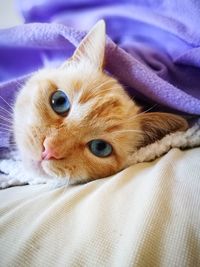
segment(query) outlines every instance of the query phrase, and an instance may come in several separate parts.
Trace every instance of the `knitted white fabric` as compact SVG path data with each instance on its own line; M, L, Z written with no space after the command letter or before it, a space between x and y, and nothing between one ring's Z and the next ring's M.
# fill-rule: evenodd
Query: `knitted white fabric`
M162 139L156 142L145 147L140 148L140 149L131 155L129 159L129 163L134 164L141 162L151 161L161 156L167 152L172 148L182 148L182 149L195 147L200 145L200 119L195 125L184 132L178 132L170 134L166 136ZM0 171L3 175L0 175L0 188L6 188L10 186L16 185L29 184L33 184L50 183L54 186L58 186L63 185L64 182L62 181L55 180L44 177L37 176L31 172L27 170L25 170L19 158L18 160L14 154L12 154L10 159L0 160ZM69 181L65 181L66 184Z
M137 151L132 155L130 157L129 161L133 163L145 162L153 160L161 156L167 152L172 148L183 148L181 149L195 147L200 145L200 119L195 125L184 132L176 132L165 136L165 137L158 141L145 147L143 147Z

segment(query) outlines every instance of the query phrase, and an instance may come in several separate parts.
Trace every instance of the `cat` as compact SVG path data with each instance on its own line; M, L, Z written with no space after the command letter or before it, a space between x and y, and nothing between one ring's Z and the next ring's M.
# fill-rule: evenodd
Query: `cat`
M93 27L81 42L70 59L65 62L58 68L50 69L45 68L40 70L29 79L18 94L14 107L14 136L24 165L49 177L56 177L69 180L70 184L82 183L112 175L131 165L127 158L140 147L149 144L171 132L187 130L188 125L185 119L179 116L167 113L151 112L142 112L140 107L132 100L119 82L104 71L104 58L106 37L105 30L105 23L101 20Z

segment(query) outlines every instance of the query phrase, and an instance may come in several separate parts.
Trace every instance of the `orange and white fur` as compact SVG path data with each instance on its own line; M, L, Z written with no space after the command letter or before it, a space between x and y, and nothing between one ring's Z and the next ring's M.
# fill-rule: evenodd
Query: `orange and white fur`
M113 77L104 72L105 32L105 25L104 21L99 21L86 36L75 51L72 57L58 68L52 69L42 69L32 76L21 90L17 97L14 109L14 127L15 139L24 165L36 172L49 177L67 179L71 183L81 183L115 174L131 164L130 156L139 148L155 141L172 132L186 130L188 126L186 121L179 116L167 113L144 113L128 95L121 84ZM54 111L50 103L51 96L59 89L66 94L70 103L70 109L66 114L61 116ZM89 145L92 140L103 140L113 149L108 156L102 157L94 155L91 151Z

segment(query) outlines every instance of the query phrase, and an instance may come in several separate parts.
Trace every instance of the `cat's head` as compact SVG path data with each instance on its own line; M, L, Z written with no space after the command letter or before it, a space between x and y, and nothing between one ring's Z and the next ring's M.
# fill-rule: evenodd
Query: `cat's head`
M177 130L184 130L187 126L185 120L175 115L160 113L141 113L140 108L129 97L117 80L103 71L105 44L105 22L99 21L82 41L74 53L71 59L67 61L60 67L56 69L44 69L33 75L27 82L18 95L14 110L14 129L16 142L21 153L23 161L40 170L49 176L56 177L70 178L70 183L83 182L94 179L105 177L115 173L131 164L127 161L130 155L139 147L153 141L169 132Z

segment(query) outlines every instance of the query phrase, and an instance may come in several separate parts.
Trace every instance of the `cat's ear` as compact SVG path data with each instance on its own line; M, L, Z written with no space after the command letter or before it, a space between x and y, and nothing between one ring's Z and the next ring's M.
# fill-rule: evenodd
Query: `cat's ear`
M105 41L106 37L105 30L105 23L103 20L99 20L84 38L79 45L75 51L72 57L72 61L78 61L78 62L85 59L85 58L89 59L92 64L99 69L103 68L104 59L105 47Z
M152 113L145 113L138 116L138 118L140 121L141 128L144 134L143 135L141 141L142 146L144 146L154 142L157 140L161 139L163 137L167 134L178 131L183 131L187 129L188 128L188 124L186 120L180 116L168 113L154 112L150 112Z

